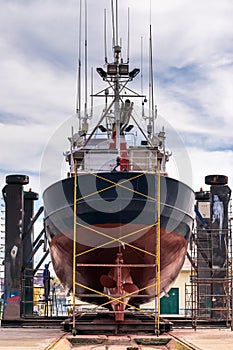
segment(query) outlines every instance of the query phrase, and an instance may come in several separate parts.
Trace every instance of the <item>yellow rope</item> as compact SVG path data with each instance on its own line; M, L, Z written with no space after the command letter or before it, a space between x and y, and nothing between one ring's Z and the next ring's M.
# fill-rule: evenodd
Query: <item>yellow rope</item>
M139 195L148 199L150 199L154 201L158 200L157 199L144 194L144 193L139 192L122 185L124 183L128 181L134 180L135 179L143 175L145 176L145 173L142 173L136 176L129 179L125 180L120 183L116 183L113 181L109 179L107 179L98 174L93 173L92 175L96 176L96 177L104 180L108 182L116 185L117 186L121 187Z
M107 245L115 241L122 243L135 249L143 252L144 253L151 255L155 257L155 254L149 252L145 250L135 246L121 240L123 239L139 232L143 230L147 229L147 226L142 228L142 229L137 230L119 238L113 238L109 235L93 228L82 224L77 222L77 226L78 225L89 230L107 238L109 238L112 240L101 245L90 249L84 252L78 254L77 256L82 255L86 253L99 248L104 245ZM148 228L150 228L156 225L156 223L153 224L148 226Z
M55 349L55 348L58 343L63 337L67 335L67 332L66 332L60 336L56 339L49 345L44 349L46 350L50 350Z
M161 277L160 273L161 269L161 223L160 214L161 216L160 207L161 198L160 193L161 190L160 185L161 187L160 178L160 165L161 167L160 161L158 161L158 165L157 184L157 238L156 243L157 241L156 248L156 256L157 274L156 278L157 282L157 330L159 335L160 321L160 297L161 281Z
M101 175L85 171L87 172L84 173L86 173L101 179L112 184L112 185L96 191L89 194L81 197L76 200L80 201L87 198L99 193L103 192L114 187L121 187L148 199L150 199L154 201L156 201L156 198L146 195L138 191L136 191L125 186L123 186L123 184L130 181L138 178L142 176L145 176L145 173L141 173L128 179L123 180L121 183L116 183L113 181L109 179L102 177Z
M96 308L102 307L106 305L111 303L112 301L116 301L126 306L128 306L134 308L139 311L143 311L141 309L136 307L137 306L132 305L121 300L122 298L129 297L134 294L139 292L150 288L155 286L157 284L155 283L140 289L131 293L126 294L122 295L121 296L116 298L112 296L99 291L84 285L76 282L76 286L77 285L83 288L84 288L104 297L106 297L111 300L99 306L92 309L93 310L98 309ZM148 313L147 314L154 317L154 314Z
M141 173L129 179L125 179L120 183L115 183L114 181L105 178L98 174L86 172L94 176L112 184L112 185L100 190L91 193L85 196L83 196L77 199L77 182L76 163L75 165L74 188L74 234L73 257L73 328L75 328L75 318L74 314L75 304L75 285L85 288L93 292L101 295L111 299L111 300L101 305L101 306L105 306L113 301L117 301L127 306L135 308L137 310L142 311L141 309L122 301L121 299L128 297L136 293L136 292L125 294L118 298L113 297L105 294L81 284L75 281L76 261L76 257L110 244L117 241L142 252L156 257L157 268L158 270L157 287L160 292L160 248L159 249L159 255L157 250L155 254L151 253L145 250L130 244L122 241L124 239L139 232L152 227L158 224L158 230L159 234L157 238L159 240L156 245L160 247L160 167L159 169L158 184L158 195L157 199L135 190L129 188L123 185L125 183L138 178L146 174L145 173ZM137 194L148 199L158 202L158 223L155 223L134 231L130 233L119 238L114 238L104 233L87 226L81 224L76 221L77 213L77 202L117 186ZM76 244L77 224L98 234L111 239L110 241L96 247L89 249L82 253L76 254ZM138 292L143 291L156 285L156 283L136 291ZM159 327L159 322L160 306L158 306L158 329ZM154 314L146 313L149 315L154 317Z
M131 293L125 294L115 300L119 300L125 297L128 297L136 293L138 293L145 290L153 287L156 286L156 283L149 285ZM113 301L111 300L94 308L94 310L99 308L100 307L106 306L106 305L111 303ZM141 309L129 304L127 304L127 305L136 309L140 311L141 311ZM148 313L146 314L148 314L154 317L154 314ZM108 295L104 294L104 296L111 297ZM112 297L112 298L116 299L113 297Z

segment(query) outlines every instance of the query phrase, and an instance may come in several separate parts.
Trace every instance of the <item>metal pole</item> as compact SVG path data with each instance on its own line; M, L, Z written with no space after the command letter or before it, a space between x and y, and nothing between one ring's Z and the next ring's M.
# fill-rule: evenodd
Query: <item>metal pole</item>
M87 19L87 1L85 0L85 40L84 38L85 44L84 58L85 62L85 71L84 69L85 75L85 103L84 107L85 107L84 118L85 122L87 119L87 93L88 95L87 88L87 78L88 80L87 73L87 59L88 61L87 52Z
M156 309L157 315L156 325L157 327L156 332L157 336L159 335L160 321L160 298L161 278L160 272L161 268L161 223L160 218L161 212L160 208L161 196L160 191L161 193L161 181L160 172L161 162L159 159L158 161L157 183L157 230L156 251L156 255L157 275L156 277L157 281L157 306L156 304L157 311Z
M118 1L116 0L116 45L120 44L118 42L119 39L118 38Z
M76 224L77 220L76 214L77 216L77 165L75 160L74 169L74 211L73 230L73 286L72 290L73 294L73 298L72 305L73 303L73 308L72 331L73 335L76 334L76 330L75 325L76 327L75 318L75 295L76 279L75 281L76 275L76 250L77 232L77 228Z
M104 43L105 59L105 63L108 63L107 54L107 25L106 20L107 22L107 18L106 7L104 10Z
M113 0L111 0L111 7L112 19L112 23L113 39L113 47L116 47L114 46L118 43L116 43L115 32L115 27L114 12L114 7Z
M79 22L79 55L78 59L77 76L77 88L76 107L76 114L78 115L79 129L80 132L81 128L81 55L82 57L81 45L82 31L81 33L82 21L82 0L80 0L79 7L80 5Z
M129 54L130 48L130 10L128 7L128 35L127 33L128 37L127 50L127 63L129 63L129 58L130 52Z

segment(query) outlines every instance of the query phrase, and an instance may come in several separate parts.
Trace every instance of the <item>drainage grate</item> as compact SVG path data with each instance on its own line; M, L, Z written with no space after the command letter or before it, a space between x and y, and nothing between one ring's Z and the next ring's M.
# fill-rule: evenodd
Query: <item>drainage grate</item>
M163 346L167 345L171 338L135 338L134 341L139 345L148 345Z
M98 344L102 344L106 342L106 339L89 338L68 338L69 341L73 346L78 345L87 345Z

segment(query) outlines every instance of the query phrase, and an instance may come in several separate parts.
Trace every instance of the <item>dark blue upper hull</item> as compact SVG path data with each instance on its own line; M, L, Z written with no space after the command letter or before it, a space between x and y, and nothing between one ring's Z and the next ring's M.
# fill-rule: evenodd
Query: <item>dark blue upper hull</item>
M77 176L77 249L80 255L78 259L78 263L99 264L114 264L117 251L122 250L124 262L130 264L155 264L155 252L157 227L158 195L158 179L156 175L129 171L92 174L81 174ZM187 244L193 223L194 193L189 187L182 183L169 177L161 176L160 181L161 243L161 291L167 292L181 269L187 249ZM58 276L67 288L72 288L72 266L74 214L74 178L68 178L54 184L45 190L43 197L45 209L45 227L50 244L53 263ZM77 279L85 285L102 292L100 281L102 274L107 274L112 268L78 267L76 273ZM143 271L138 268L131 268L131 274L135 284L143 288L153 282L154 276L154 268L149 267ZM77 288L76 294L89 292L84 288ZM155 291L153 287L150 290L142 293L154 296ZM135 300L135 304L148 301L144 298ZM93 298L92 302L101 303L100 298ZM93 252L85 253L92 248Z

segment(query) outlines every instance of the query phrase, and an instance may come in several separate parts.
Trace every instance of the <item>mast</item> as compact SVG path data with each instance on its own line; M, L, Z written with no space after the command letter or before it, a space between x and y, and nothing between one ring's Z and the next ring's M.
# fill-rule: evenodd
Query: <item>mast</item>
M106 65L108 63L107 54L107 22L106 7L104 10L104 41L105 57L105 61Z
M149 47L150 51L150 88L150 101L151 99L150 106L151 111L150 113L149 126L152 132L151 138L152 137L154 136L154 124L155 120L154 103L154 92L153 73L153 59L152 44L152 40L151 23L150 25L150 37L149 41L150 43Z
M79 47L78 60L77 79L77 87L76 106L76 112L78 119L78 123L79 131L81 131L81 35L82 17L82 0L80 0L79 4L80 8L79 19Z
M85 94L84 111L84 120L86 123L87 115L87 0L85 0L85 39L84 37L85 45L84 57L85 65Z
M115 127L116 135L116 149L120 151L120 105L119 107L120 99L120 94L119 75L118 71L119 67L119 63L121 52L121 48L119 44L118 43L118 0L115 1L115 7L116 13L114 17L114 7L113 0L112 0L111 5L112 3L112 12L113 34L113 38L114 48L113 46L114 54L114 63L116 66L116 74L114 80L114 91L115 95L114 102Z
M113 0L111 0L111 7L112 19L112 23L113 39L113 46L114 48L116 44L115 31L115 26L114 11L114 7Z
M93 99L94 87L93 72L93 67L91 67L91 107L90 118L94 117L93 116Z
M107 12L104 8L104 59L105 63L104 68L100 67L95 68L100 77L110 86L93 95L93 67L91 71L91 110L89 116L87 113L87 34L87 0L85 0L85 6L84 13L85 17L84 38L85 47L84 55L85 61L84 72L85 76L84 95L85 109L83 117L81 117L80 110L81 88L81 40L82 0L80 0L80 18L79 41L79 58L78 81L77 108L77 113L79 117L79 135L75 136L79 142L75 146L80 145L85 148L95 134L97 135L100 131L107 134L109 149L115 149L120 157L127 159L127 138L123 135L133 135L129 133L134 126L139 129L146 141L145 145L151 146L161 146L162 134L157 136L154 131L155 119L157 115L157 108L154 103L153 59L152 42L152 26L150 23L149 39L149 116L145 115L144 105L147 101L146 97L143 92L143 37L141 37L141 95L127 87L127 84L132 81L140 72L140 68L129 69L130 15L128 7L128 24L126 36L127 38L127 48L125 60L123 60L122 55L121 39L118 34L118 0L111 0L111 9L113 53L113 58L109 62L107 56ZM93 116L93 97L105 97L105 106L101 116L91 133L87 135L88 124L87 120ZM132 113L134 103L128 99L131 98L142 98L142 115L147 125L147 132L144 131L137 119ZM129 125L130 117L135 125ZM103 121L107 126L102 125ZM71 148L71 153L75 151ZM137 131L134 130L136 135Z
M130 43L130 10L128 7L128 26L127 41L127 63L129 63L129 59Z
M141 95L143 96L143 92L144 88L143 83L144 76L143 75L143 37L141 37L141 63L140 61L141 65ZM143 97L142 98L142 117L145 118L144 102L145 102Z
M147 128L148 128L148 133L150 138L153 139L155 135L155 120L157 116L157 108L154 104L154 91L153 70L153 59L152 38L152 5L151 0L150 1L150 17L149 38L149 120Z

